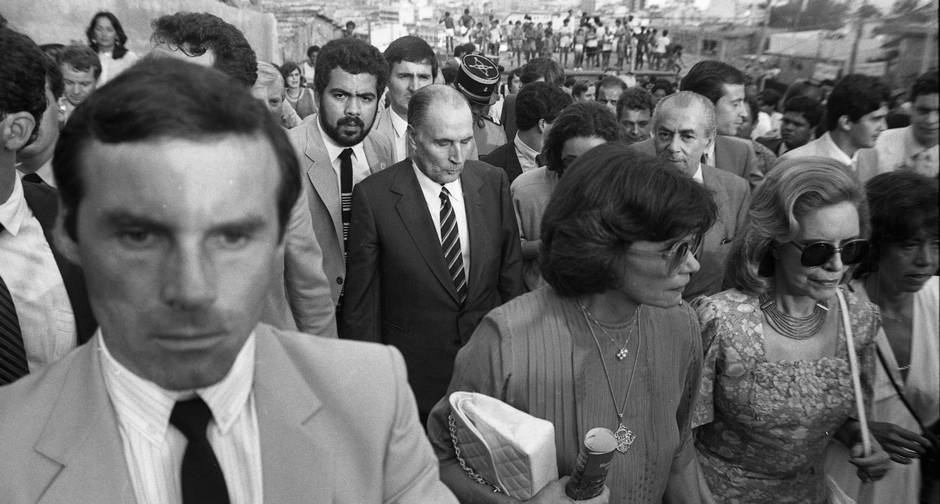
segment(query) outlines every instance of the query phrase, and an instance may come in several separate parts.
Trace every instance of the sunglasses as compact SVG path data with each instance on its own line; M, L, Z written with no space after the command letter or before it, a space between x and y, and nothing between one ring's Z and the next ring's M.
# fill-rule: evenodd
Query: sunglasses
M657 257L662 259L667 262L670 271L676 271L686 259L689 253L698 258L702 243L702 236L700 235L693 238L675 242L667 251L652 251L629 249L625 252L631 254L650 257Z
M816 242L805 245L801 245L796 242L789 242L801 252L801 264L806 267L815 267L820 266L828 262L836 253L840 253L842 263L850 265L860 263L868 254L870 245L868 240L864 239L855 239L845 243L840 247L836 247L832 243L824 242Z

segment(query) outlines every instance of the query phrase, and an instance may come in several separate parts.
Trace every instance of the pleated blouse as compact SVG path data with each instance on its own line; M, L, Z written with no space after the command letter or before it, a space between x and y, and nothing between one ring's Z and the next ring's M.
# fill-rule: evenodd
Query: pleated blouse
M576 300L559 297L551 287L540 288L491 311L481 322L466 346L459 351L448 393L459 390L484 393L554 424L559 476L571 474L585 433L595 427L618 428L617 410L624 407L624 424L637 438L625 454L616 453L607 480L612 503L661 503L672 467L681 467L694 457L690 424L703 359L698 318L687 305L664 309L641 305L639 312L639 330L631 336L628 359L616 361L618 347L597 327L593 336ZM447 426L449 407L446 396L434 408L428 422L429 437L441 462L455 458ZM604 354L616 400L612 398L599 355ZM632 384L628 388L635 355L639 355Z

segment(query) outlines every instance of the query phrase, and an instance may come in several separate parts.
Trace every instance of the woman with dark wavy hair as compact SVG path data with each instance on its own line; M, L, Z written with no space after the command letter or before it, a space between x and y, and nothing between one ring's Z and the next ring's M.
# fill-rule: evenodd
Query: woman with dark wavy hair
M877 308L841 285L850 267L864 259L869 249L867 203L862 188L846 166L827 158L810 157L783 161L773 168L753 195L744 228L736 237L728 258L725 283L734 288L696 301L702 327L705 356L701 389L695 411L695 444L703 473L716 501L729 504L774 503L824 504L829 496L822 466L827 444L834 438L848 446L859 476L867 480L879 479L887 469L888 457L875 440L872 454L863 453L848 353L856 353L866 405L871 397L871 374L874 362L874 337L879 327ZM846 344L840 297L845 299L848 323L854 335L853 349Z
M288 61L278 68L283 77L285 82L285 100L295 111L303 119L317 111L317 104L312 91L307 85L303 76L300 66L294 62Z
M699 502L698 468L691 440L691 417L702 357L698 320L693 310L682 302L682 290L699 266L695 256L703 235L716 219L716 205L706 188L658 158L630 152L624 145L607 144L588 151L566 169L545 212L542 230L541 268L548 286L520 296L487 314L458 355L449 391L474 391L495 397L521 410L554 423L558 474L571 474L585 433L596 426L614 430L618 443L607 477L610 503ZM448 432L448 397L437 404L429 417L429 434L440 460L442 479L463 502L513 502L469 478L462 469ZM562 490L568 476L547 485L530 502L569 502Z
M936 437L940 415L940 283L936 274L940 265L940 218L937 179L908 171L897 171L878 175L865 183L871 216L871 235L872 253L861 265L851 286L861 299L868 299L879 306L883 326L875 338L880 355L875 364L874 391L871 416L871 431L892 458L891 471L870 490L862 493L852 466L845 462L844 448L832 443L827 458L827 471L850 496L857 497L858 504L873 504L889 502L916 503L921 492L923 459L938 456ZM935 493L938 476L934 470L923 474L934 494L922 502L940 502Z
M135 63L138 57L126 47L127 37L120 22L115 15L107 11L99 11L93 17L86 31L86 36L90 47L97 53L102 67L102 71L97 83L99 87Z

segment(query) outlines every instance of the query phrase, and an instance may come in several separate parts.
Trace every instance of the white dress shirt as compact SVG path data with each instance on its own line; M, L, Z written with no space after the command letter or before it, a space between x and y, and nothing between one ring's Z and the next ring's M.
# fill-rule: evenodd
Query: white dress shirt
M889 129L881 133L877 140L875 148L878 152L878 158L879 164L878 173L882 173L900 170L909 170L930 177L937 177L940 170L940 146L936 144L932 147L926 147L920 144L913 135L912 126L901 128Z
M353 153L351 157L352 163L352 171L353 187L371 174L365 154L362 141L353 146L347 147L340 146L329 137L323 129L318 115L317 120L317 126L326 148L328 156L331 161L336 177L338 192L342 194L340 167L341 162L339 158L342 152L347 148L351 148Z
M533 170L539 167L536 161L536 157L540 153L529 146L516 134L516 135L513 141L517 158L519 161L523 173L529 171Z
M457 224L465 273L469 285L470 271L469 273L470 259L469 231L460 177L454 181L444 185L450 194L450 200L455 216ZM440 218L441 204L440 195L442 186L425 175L413 161L413 168L440 241L443 242Z
M221 468L232 504L257 504L263 501L261 455L258 422L252 389L255 360L255 334L250 334L227 375L219 382L206 388L186 392L170 391L132 373L111 355L99 330L94 337L98 339L105 385L116 413L125 459L136 499L138 504L182 504L181 467L187 441L184 435L168 422L176 401L197 395L205 401L213 415L207 430L207 437Z
M40 224L26 203L22 182L19 176L15 176L13 190L6 202L0 204L0 222L5 230L0 233L0 274L9 289L16 310L29 369L33 371L62 357L77 346L77 330L71 304L59 269Z
M390 107L387 109L388 116L391 121L392 130L394 131L395 142L394 146L395 162L402 161L408 157L407 142L407 130L408 124L406 119L401 117Z

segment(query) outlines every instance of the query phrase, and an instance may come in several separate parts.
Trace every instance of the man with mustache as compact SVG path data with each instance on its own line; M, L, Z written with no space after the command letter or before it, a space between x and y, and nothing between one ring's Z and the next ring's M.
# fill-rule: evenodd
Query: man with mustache
M890 97L890 90L882 80L871 76L859 74L849 74L838 81L827 99L825 120L827 133L799 148L787 152L780 159L789 159L798 157L819 156L833 159L851 168L863 182L879 173L879 166L878 154L874 147L880 134L887 129L886 118L888 111L887 107Z
M308 189L310 210L315 234L323 250L323 266L330 284L333 302L337 305L337 320L341 314L341 300L346 274L345 258L348 250L347 244L353 187L368 176L389 166L394 158L393 141L387 135L371 130L377 114L380 100L388 78L387 64L378 49L356 38L344 38L331 41L322 47L316 62L314 89L319 113L308 116L301 125L289 131L289 136L301 162L302 178Z
M447 389L457 351L466 343L482 316L522 292L520 241L505 171L482 162L467 160L474 142L473 118L469 104L461 92L444 85L430 85L414 93L408 111L409 138L413 156L365 180L354 191L347 288L340 336L394 345L403 353L422 422Z
M704 185L713 193L718 209L718 217L715 223L705 234L700 249L696 255L702 268L692 276L683 293L683 299L692 299L700 295L712 295L722 290L726 258L737 230L743 226L749 204L750 190L746 180L738 176L708 165L701 161L703 155L714 143L717 129L715 107L706 97L693 92L684 91L662 98L654 112L651 139L633 144L629 148L648 153L654 153L674 165L683 172Z

